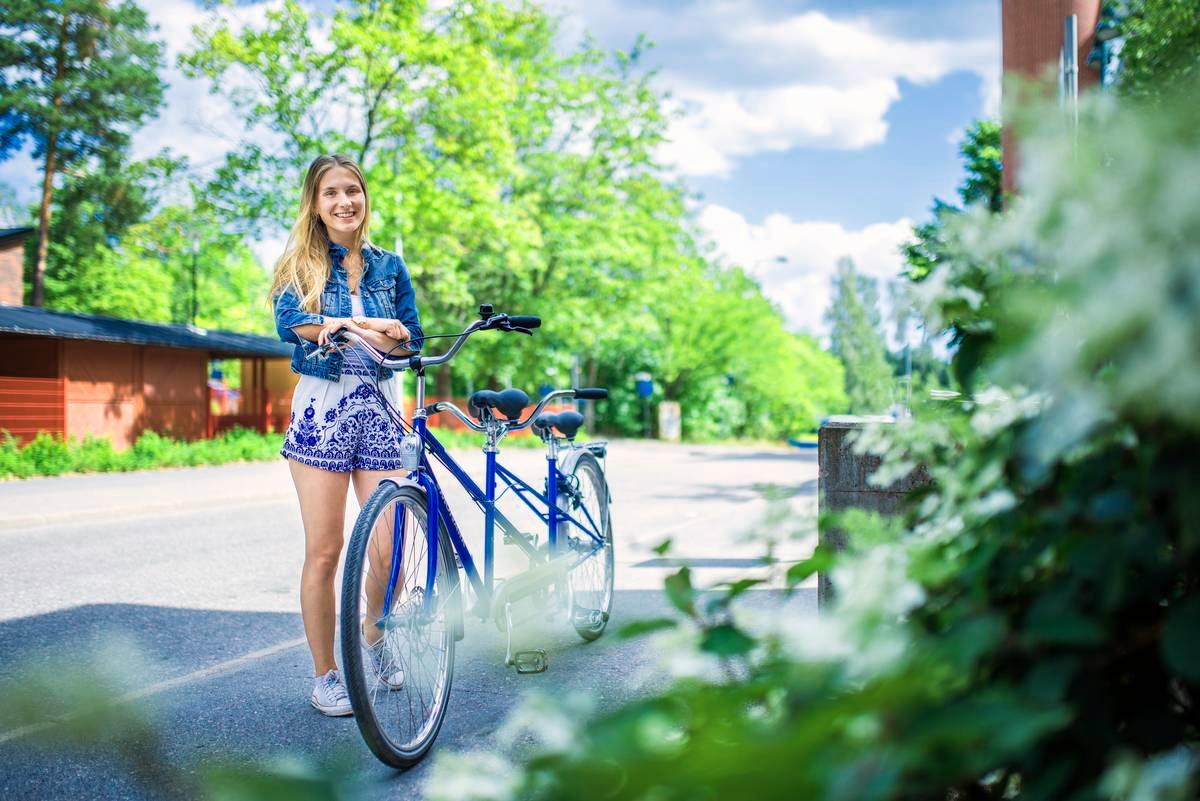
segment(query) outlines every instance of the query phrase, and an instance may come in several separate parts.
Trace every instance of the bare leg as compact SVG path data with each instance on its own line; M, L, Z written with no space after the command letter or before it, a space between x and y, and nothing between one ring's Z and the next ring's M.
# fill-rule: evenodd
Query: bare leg
M302 617L314 667L314 675L319 676L336 667L334 656L334 634L336 615L334 581L344 539L345 511L349 474L328 471L289 459L289 465L299 500L305 533L305 554L300 587Z
M392 506L380 516L371 534L364 571L367 575L364 581L368 607L363 634L369 643L375 643L383 634L372 622L382 616L388 580L390 576L393 548L393 519L396 507ZM403 478L406 471L374 471L358 470L353 472L353 486L361 508L384 478L392 477Z

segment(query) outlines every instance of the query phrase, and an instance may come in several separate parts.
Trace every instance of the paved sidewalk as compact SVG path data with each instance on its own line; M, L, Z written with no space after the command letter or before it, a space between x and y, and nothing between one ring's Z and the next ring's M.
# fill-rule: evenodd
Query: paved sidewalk
M281 458L273 462L153 470L124 473L99 473L0 482L0 531L86 520L106 520L199 510L218 504L226 508L292 499L294 493L286 462Z

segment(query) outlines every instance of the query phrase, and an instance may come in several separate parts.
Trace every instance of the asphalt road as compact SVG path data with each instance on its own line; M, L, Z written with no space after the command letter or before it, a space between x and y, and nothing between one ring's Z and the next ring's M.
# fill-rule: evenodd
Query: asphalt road
M326 719L308 706L312 667L303 639L297 592L303 541L299 515L286 465L280 462L0 483L0 680L34 666L38 676L68 675L99 653L114 653L127 694L118 709L147 713L155 722L161 749L171 762L193 772L217 756L234 762L299 756L352 777L367 798L418 798L431 761L401 773L379 764L362 743L352 718ZM804 559L815 545L816 451L620 442L611 445L607 468L612 491L617 570L613 626L669 613L661 581L680 564L691 565L698 586L758 573L764 533L784 540L775 553L784 559ZM496 731L526 691L585 695L601 707L610 707L664 681L663 658L645 639L623 640L610 634L586 644L564 625L526 627L519 638L549 652L549 671L521 676L503 665L504 638L491 623L471 621L459 647L450 706L434 754L494 747ZM103 747L64 745L59 727L19 732L0 726L0 799L153 798L157 794ZM783 604L783 614L814 614L816 590L808 588L785 603L771 590L752 593L751 604ZM481 516L454 491L449 495L473 553L481 555ZM520 474L539 478L545 466L540 452L508 449L501 460ZM522 560L513 548L498 548L498 577L520 570ZM483 467L481 454L455 453L477 477ZM668 537L674 545L665 558L652 549ZM519 518L515 499L505 498L501 505ZM768 496L782 499L770 517ZM358 510L352 499L347 508L348 524Z

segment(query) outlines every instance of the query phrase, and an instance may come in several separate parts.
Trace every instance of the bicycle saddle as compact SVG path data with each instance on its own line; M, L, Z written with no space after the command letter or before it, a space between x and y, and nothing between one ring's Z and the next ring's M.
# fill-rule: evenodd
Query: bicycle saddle
M518 420L523 412L530 402L528 395L519 389L510 388L498 392L491 390L480 390L471 395L468 400L468 408L477 419L482 419L482 409L496 409L510 421Z
M569 440L573 440L584 421L583 415L575 411L569 410L554 414L540 414L533 424L533 428L539 433L552 427L556 428Z

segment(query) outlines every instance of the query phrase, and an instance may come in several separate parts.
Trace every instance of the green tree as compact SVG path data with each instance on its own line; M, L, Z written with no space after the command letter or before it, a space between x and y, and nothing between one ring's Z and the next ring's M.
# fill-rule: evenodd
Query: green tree
M129 161L123 151L109 151L101 155L94 166L67 174L56 196L45 279L45 304L56 309L162 322L192 322L194 302L198 325L268 333L272 328L264 317L261 298L268 277L251 253L239 232L229 231L199 204L180 198L179 185L186 177L186 163L165 153L143 161ZM32 252L26 252L27 265L32 272ZM164 202L171 195L177 202ZM193 265L196 271L194 296Z
M771 376L797 373L807 347L790 344L780 316L763 298L759 287L737 271L713 264L701 253L682 189L655 160L668 123L663 98L643 65L644 41L611 55L588 45L564 54L556 44L559 23L534 3L463 2L430 9L424 2L346 4L329 18L329 47L321 46L311 32L318 18L294 2L268 14L265 26L234 32L217 16L204 25L182 65L193 75L206 76L241 109L248 127L263 126L279 134L280 146L269 153L247 143L237 149L200 196L213 214L268 227L293 215L301 172L319 150L342 150L361 159L372 193L374 239L387 246L399 241L418 290L422 318L430 332L454 331L486 301L508 311L540 313L546 322L533 341L481 336L436 378L440 395L498 383L561 384L577 362L583 383L610 385L613 399L602 407L604 425L626 432L640 429L640 402L633 396L633 372L649 369L669 399L684 401L685 434L703 436L793 431L811 426L813 392L793 392L790 410L779 408L783 394L771 394ZM727 366L745 359L737 348L747 334L777 342L775 364L757 360L755 372ZM329 86L336 80L338 102L360 122L349 129L331 125ZM249 71L258 90L232 92L221 78L234 69ZM293 81L298 71L310 77L298 94ZM760 388L775 406L761 407Z
M906 400L911 409L912 400L926 398L930 389L950 388L949 364L946 359L936 354L930 336L929 326L920 312L913 282L904 277L888 282L887 286L893 331L891 336L898 345L898 350L887 354L897 378L907 377Z
M914 227L914 240L904 245L902 250L907 266L906 273L912 280L919 281L935 268L946 250L942 234L946 222L966 209L980 207L996 214L1003 209L1001 127L999 123L991 120L977 120L966 132L958 148L963 162L965 177L958 187L959 207L934 197L931 220Z
M31 138L34 158L42 161L43 180L38 217L38 234L32 280L31 303L36 306L44 302L44 279L50 242L51 209L55 178L107 153L123 151L133 130L156 113L162 100L163 84L158 75L163 45L151 38L145 12L131 0L113 6L103 0L64 0L50 4L33 0L10 0L0 7L0 159L11 157Z
M165 154L140 162L128 161L124 149L106 151L98 155L93 164L84 165L64 176L55 198L55 211L51 220L44 276L44 304L57 309L168 322L174 282L170 273L156 265L122 252L121 242L131 228L142 221L158 203L162 190L178 177L183 165ZM34 274L36 252L26 251L27 274Z
M851 259L844 258L838 261L837 274L833 280L833 297L825 318L831 325L831 353L840 360L844 368L846 394L851 412L857 414L875 414L884 412L892 402L892 370L887 362L885 341L879 326L878 289L875 279L858 274Z
M906 263L905 276L913 282L921 282L944 263L951 246L948 232L968 210L981 210L989 215L999 213L1003 207L1001 129L998 123L981 119L969 128L959 148L966 174L958 189L960 207L934 198L933 219L914 227L914 239L901 248ZM970 281L965 279L955 288L959 315L948 323L950 347L961 352L962 358L955 360L953 372L961 387L968 393L971 389L968 378L979 355L987 348L993 333L986 308L981 307L989 295L988 288L997 278L988 265L977 264ZM927 378L934 371L926 371Z
M1123 95L1152 98L1170 93L1178 85L1200 81L1200 15L1193 0L1132 0L1118 26L1125 39L1120 53L1121 65L1117 87Z

